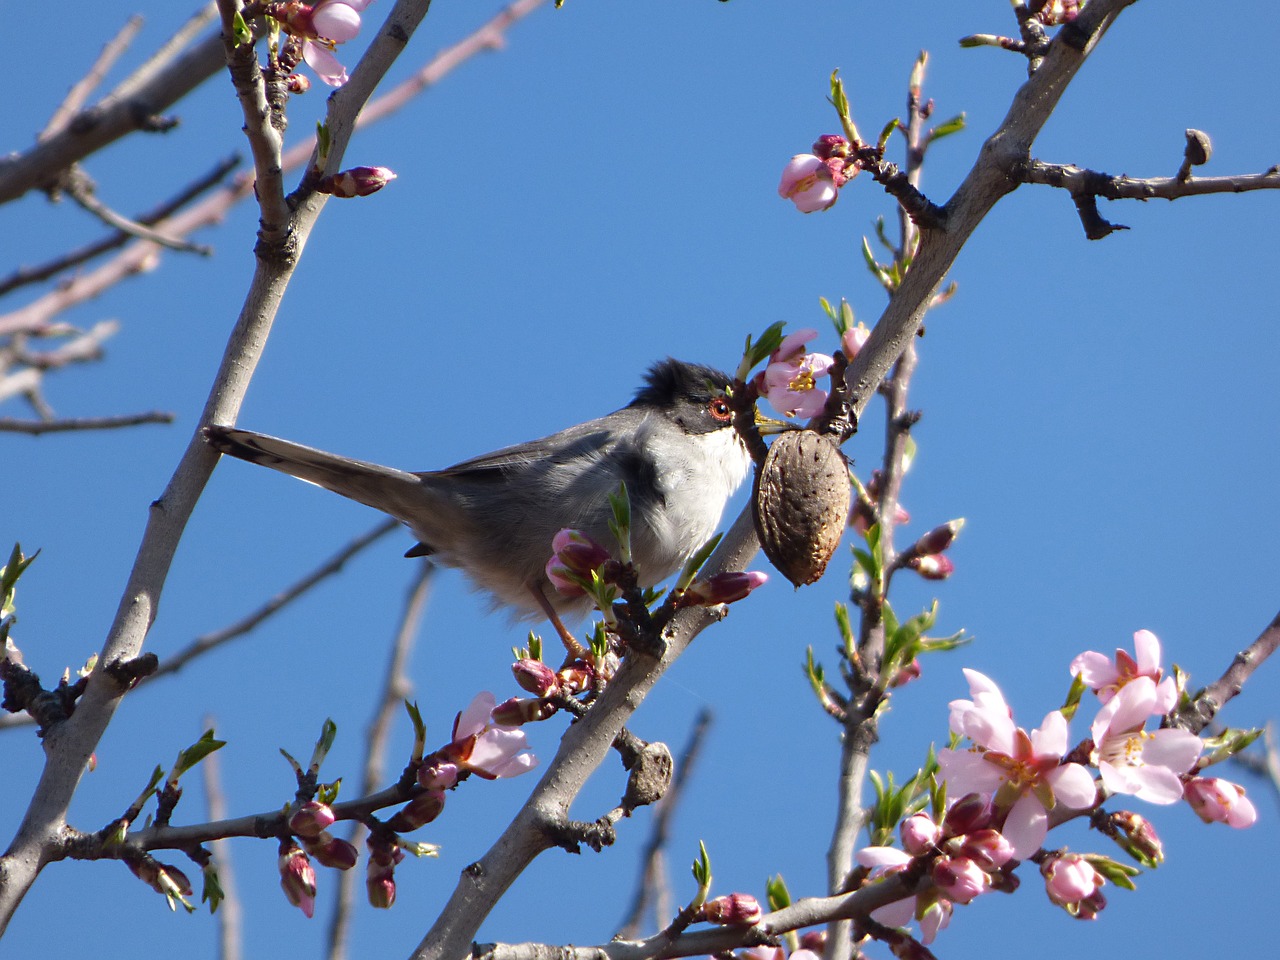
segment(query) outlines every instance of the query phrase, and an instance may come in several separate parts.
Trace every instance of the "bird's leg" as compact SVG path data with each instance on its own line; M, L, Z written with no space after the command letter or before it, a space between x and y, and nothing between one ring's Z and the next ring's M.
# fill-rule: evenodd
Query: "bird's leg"
M558 634L568 654L571 659L587 658L588 652L566 627L543 591L541 584L537 583L529 583L528 588Z

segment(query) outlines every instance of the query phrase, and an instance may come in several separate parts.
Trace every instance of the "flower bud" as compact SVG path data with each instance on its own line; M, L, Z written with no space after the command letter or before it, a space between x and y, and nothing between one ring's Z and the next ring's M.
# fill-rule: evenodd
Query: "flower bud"
M492 712L493 722L505 726L520 726L526 723L540 721L554 715L560 708L555 704L542 699L520 698L513 697L495 707Z
M417 773L417 780L420 785L428 790L435 789L449 789L457 784L459 776L459 767L454 763L437 758L433 761L426 763L420 767Z
M769 579L766 573L755 571L724 572L694 582L681 594L680 601L682 605L697 606L713 606L732 603L744 598Z
M1045 861L1041 866L1041 871L1046 883L1046 892L1052 901L1061 906L1072 906L1089 897L1102 885L1103 879L1089 862L1079 855L1065 854Z
M988 828L969 833L959 838L959 849L962 854L971 859L986 871L997 870L1013 858L1013 846L998 830Z
M1257 819L1256 810L1241 786L1219 778L1207 778L1195 777L1185 784L1184 795L1195 813L1205 823L1218 822L1225 823L1235 828L1244 828L1252 825Z
M323 177L317 183L315 188L317 192L332 195L338 198L350 198L366 196L376 193L397 177L390 169L378 166L361 166Z
M926 580L943 580L949 578L955 569L953 561L944 554L927 554L911 558L905 565L914 570Z
M953 857L943 856L935 862L932 873L934 881L942 895L956 903L967 904L989 888L990 880L986 873L972 860L966 857Z
M1106 832L1132 857L1145 865L1154 868L1164 860L1163 845L1152 824L1145 817L1130 811L1118 811L1109 815L1108 820L1109 828Z
M718 897L708 901L702 906L703 918L708 922L722 925L751 926L760 920L762 913L758 900L749 894L734 893L729 895Z
M949 837L961 836L990 826L993 814L991 799L977 793L971 793L962 797L953 804L947 812L943 821L943 834Z
M812 146L812 153L824 161L834 158L846 159L852 155L852 146L846 138L839 135L827 134L819 137Z
M865 324L861 322L845 331L841 338L841 347L847 359L852 360L858 354L869 338L871 331Z
M922 668L918 657L913 659L910 663L904 666L897 671L890 682L890 686L895 688L903 686L919 678L922 674Z
M317 862L326 867L344 870L351 869L358 861L358 852L354 845L345 840L334 837L323 830L316 838L303 838L303 846L308 854Z
M307 92L310 87L310 80L304 74L292 73L286 79L286 89L292 94L299 95Z
M313 916L316 890L316 880L314 870L308 857L298 845L289 840L281 844L278 864L281 880L281 886L289 902L300 909L308 919Z
M941 829L927 814L917 813L901 821L899 829L904 851L913 856L919 856L933 848L941 837Z
M335 817L330 806L313 799L304 803L297 805L289 817L288 826L290 831L302 837L316 837L335 822Z
M920 538L907 552L919 555L940 554L949 548L964 525L965 519L961 518L950 521L931 530Z
M560 682L554 670L541 661L529 658L523 658L512 664L512 671L518 685L523 689L539 697L545 697L557 693L560 688Z
M445 793L441 790L427 790L410 801L395 814L388 822L388 827L397 832L411 832L436 819L442 811L445 803Z

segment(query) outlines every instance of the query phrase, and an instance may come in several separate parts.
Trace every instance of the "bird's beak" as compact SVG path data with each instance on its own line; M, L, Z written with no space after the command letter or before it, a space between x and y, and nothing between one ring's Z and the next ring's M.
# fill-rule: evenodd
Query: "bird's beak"
M790 431L803 429L802 425L791 422L783 421L765 416L757 409L755 413L755 424L758 431L762 436L780 434Z

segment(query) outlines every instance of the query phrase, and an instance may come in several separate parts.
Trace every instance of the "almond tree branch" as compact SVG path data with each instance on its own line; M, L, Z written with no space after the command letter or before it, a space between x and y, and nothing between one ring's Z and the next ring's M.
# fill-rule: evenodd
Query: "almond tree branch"
M218 458L203 440L201 430L210 423L234 423L288 283L323 203L311 198L299 204L288 225L290 256L271 256L259 246L255 273L203 410L187 448L164 492L151 504L148 522L125 592L84 693L71 717L47 730L43 742L46 765L16 835L0 861L0 933L43 868L70 833L65 817L88 761L111 720L126 688L116 679L117 667L137 658L155 616L157 605L181 536ZM428 10L430 0L398 0L341 96L330 101L331 123L350 132L354 118ZM331 160L339 163L347 140L345 136L334 142Z
M0 282L0 297L21 286L39 282L71 269L127 243L135 234L117 231L111 235L34 267L20 267ZM218 185L240 164L239 156L233 155L216 163L210 171L198 178L173 197L152 210L131 219L136 223L151 227L160 221L168 218L200 196Z
M22 330L33 331L43 329L58 313L95 297L126 278L148 270L155 265L161 251L155 244L134 243L94 271L73 278L65 285L50 291L26 306L0 317L0 336ZM425 91L466 60L480 52L501 48L506 29L540 5L546 0L517 0L483 25L474 33L436 55L414 75L368 105L357 120L357 129L388 116L407 105L417 93ZM220 222L232 206L253 194L254 179L250 176L244 176L185 213L150 224L169 236L182 237L202 227ZM280 160L282 170L299 169L314 153L314 137L308 136L305 140L286 150ZM0 160L0 180L4 168Z
M98 198L92 183L74 164L57 185L63 190L82 208L99 219L108 226L114 228L122 233L136 237L176 251L197 253L203 256L210 256L213 248L172 237L114 211Z
M1126 227L1109 223L1098 214L1096 198L1101 197L1111 200L1128 199L1146 200L1153 199L1175 200L1183 197L1225 193L1238 193L1267 189L1280 189L1280 166L1273 166L1263 173L1213 177L1132 178L1124 175L1114 176L1070 165L1055 165L1028 158L1016 167L1013 173L1020 182L1047 185L1068 190L1075 201L1088 239L1100 239Z
M1198 733L1211 723L1219 710L1230 700L1239 694L1248 678L1280 647L1280 612L1251 644L1237 655L1220 678L1195 695L1172 716L1172 725Z
M103 78L135 38L143 23L143 18L135 14L129 18L114 38L106 44L86 75L72 87L67 96L50 119L44 130L38 137L38 141L44 141L67 126L71 117L80 111L91 93L101 82Z
M48 420L21 420L13 418L0 418L0 432L38 435L46 433L112 429L155 423L172 423L176 417L171 412L151 411L142 413L110 416ZM5 723L13 717L0 717L0 729L13 724Z

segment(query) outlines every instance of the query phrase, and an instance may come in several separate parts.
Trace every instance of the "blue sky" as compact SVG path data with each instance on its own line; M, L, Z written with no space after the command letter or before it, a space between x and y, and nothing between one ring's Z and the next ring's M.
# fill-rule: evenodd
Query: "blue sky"
M1017 56L956 45L966 33L1012 31L1007 3L569 2L516 25L504 50L472 60L396 117L357 136L347 160L392 167L400 179L370 200L330 203L306 250L240 418L244 426L406 469L431 469L623 406L650 362L668 354L732 368L745 335L776 321L822 327L818 298L845 299L871 324L885 298L860 261L861 236L894 208L873 182L856 180L829 213L803 217L774 193L785 160L837 125L825 98L830 70L840 68L865 131L902 112L908 71L921 48L932 54L926 89L941 119L965 110L970 128L931 153L923 186L940 203L954 190L1026 74ZM1028 727L1063 698L1070 659L1084 648L1109 651L1149 627L1198 685L1213 680L1276 613L1277 436L1275 261L1278 196L1268 193L1102 206L1130 231L1089 243L1062 191L1024 187L998 205L955 264L959 295L930 317L912 396L920 451L903 495L917 533L956 515L968 518L948 583L903 585L900 610L941 600L940 631L969 630L973 646L926 662L924 678L896 697L872 765L907 775L946 730L946 702L963 694L962 665L994 676ZM49 680L97 649L113 614L147 514L184 449L251 274L256 211L245 205L199 239L217 248L211 260L165 255L159 267L65 316L76 324L121 320L104 363L50 375L46 397L63 417L167 408L177 424L115 433L2 438L0 538L44 551L22 582L17 636L30 664ZM679 898L693 892L686 868L705 839L721 889L757 892L779 871L797 895L822 892L838 744L799 670L807 644L834 666L831 606L846 594L847 552L820 584L795 592L777 578L700 638L634 719L637 734L679 745L702 706L715 710L715 726L668 851ZM410 576L407 533L360 557L342 576L242 641L125 701L71 810L76 827L98 829L215 716L232 812L278 808L293 792L278 747L305 754L326 715L340 727L325 775L355 778L375 686ZM1216 150L1207 173L1257 173L1280 160L1275 70L1261 2L1219 11L1179 0L1128 10L1075 81L1033 151L1040 158L1144 177L1176 172L1186 126L1207 130ZM1273 956L1267 918L1277 845L1276 803L1253 782L1262 822L1247 833L1200 825L1184 806L1152 811L1170 860L1085 925L1047 904L1029 871L1016 897L985 897L959 912L937 949L949 958L989 953L994 930L1049 959L1086 950L1201 951L1229 940L1238 960ZM180 549L148 647L162 657L253 608L378 520L366 509L266 472L233 462L219 466ZM211 919L175 915L116 863L50 866L7 932L15 957L60 934L110 959L148 950L214 957ZM604 856L542 856L483 928L480 939L599 943L617 924L634 873L649 817L639 815ZM132 63L188 15L183 4L64 6L54 44L38 9L10 10L11 71L27 88L1 106L6 150L22 150L129 11L148 17ZM410 673L433 738L480 688L511 696L508 649L524 637L450 572L439 578ZM462 868L485 851L533 783L468 784L421 838L444 844L442 859L404 865L396 910L358 915L352 956L403 956L416 944ZM243 144L237 103L222 76L175 108L183 124L165 137L131 138L86 163L105 200L128 213L147 208ZM322 887L317 921L288 908L277 888L274 846L241 840L233 847L251 956L316 954L331 903ZM0 209L6 271L98 234L78 208L34 195ZM498 10L499 3L437 3L393 75L400 78ZM0 734L0 821L11 836L41 764L29 733ZM1260 725L1280 713L1277 671L1264 668L1223 717L1234 726ZM607 764L573 812L590 820L615 803L623 777ZM846 450L865 477L881 453L878 406ZM306 136L324 107L321 87L290 107L291 131ZM551 755L559 725L531 729L535 750ZM1061 842L1105 852L1106 842L1068 831ZM205 818L192 788L176 819Z

